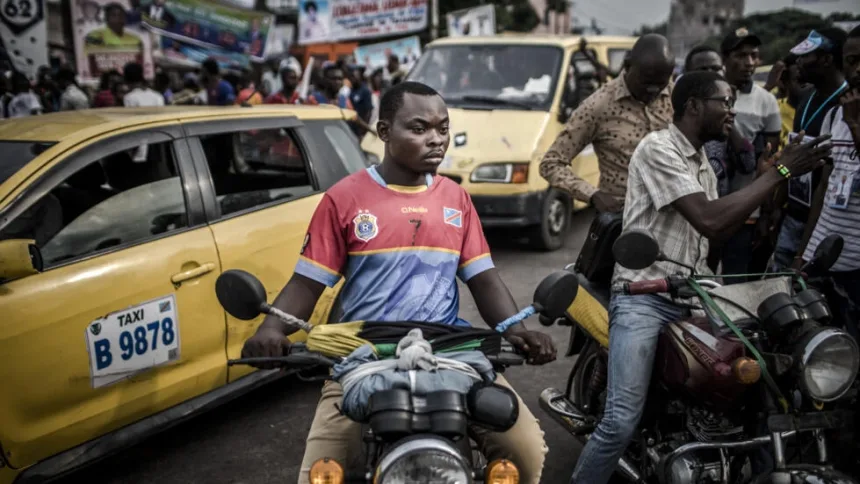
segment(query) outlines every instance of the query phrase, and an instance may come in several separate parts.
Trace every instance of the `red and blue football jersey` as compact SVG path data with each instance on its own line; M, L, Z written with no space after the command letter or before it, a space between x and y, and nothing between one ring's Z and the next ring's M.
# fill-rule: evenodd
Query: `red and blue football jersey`
M482 272L494 267L479 219L468 194L459 185L444 177L427 175L426 185L418 187L389 186L372 166L342 180L326 192L311 221L295 272L331 287L344 277L345 281L341 294L343 321L416 321L458 325L469 325L458 317L459 303L457 276L464 282Z

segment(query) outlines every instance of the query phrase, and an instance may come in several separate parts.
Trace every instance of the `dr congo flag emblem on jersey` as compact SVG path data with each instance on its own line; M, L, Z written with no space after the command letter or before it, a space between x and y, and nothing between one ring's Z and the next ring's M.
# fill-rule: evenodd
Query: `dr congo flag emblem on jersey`
M378 235L378 230L377 217L365 210L359 210L358 215L353 219L355 236L359 239L366 242L374 238Z
M444 222L447 224L454 226L458 228L462 228L462 211L445 207L443 208Z

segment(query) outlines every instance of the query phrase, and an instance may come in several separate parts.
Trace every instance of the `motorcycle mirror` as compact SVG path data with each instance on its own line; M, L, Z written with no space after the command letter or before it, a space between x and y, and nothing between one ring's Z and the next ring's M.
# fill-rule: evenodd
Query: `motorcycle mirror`
M568 271L556 271L543 279L536 289L534 295L534 305L540 314L553 320L563 317L566 310L573 303L578 291L578 279L576 275Z
M217 278L215 288L219 302L229 314L241 320L251 320L263 313L268 313L269 306L266 301L266 291L263 285L254 275L242 270L227 270Z
M844 244L843 238L839 235L835 234L831 234L822 241L815 250L813 258L809 265L813 267L816 271L827 272L835 264L841 254Z
M651 234L644 230L638 229L631 229L620 235L613 245L613 254L616 261L623 267L633 270L641 270L650 266L661 259L662 255L658 244Z

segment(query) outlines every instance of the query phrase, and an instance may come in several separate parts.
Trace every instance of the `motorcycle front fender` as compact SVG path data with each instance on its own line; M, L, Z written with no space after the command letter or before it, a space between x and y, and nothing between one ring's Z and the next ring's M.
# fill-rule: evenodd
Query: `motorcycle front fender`
M860 484L857 480L849 476L834 469L822 466L814 465L790 465L783 469L771 471L770 474L761 476L755 480L755 484Z

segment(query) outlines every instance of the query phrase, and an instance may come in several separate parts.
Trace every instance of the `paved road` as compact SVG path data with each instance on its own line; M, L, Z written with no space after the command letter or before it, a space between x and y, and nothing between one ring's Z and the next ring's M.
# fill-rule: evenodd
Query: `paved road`
M240 398L218 409L175 427L107 460L80 471L63 480L63 484L86 482L93 484L192 484L196 483L259 484L295 482L306 436L318 395L319 384L285 379ZM574 230L564 249L550 253L533 252L504 234L490 235L494 260L520 307L530 304L533 292L542 277L576 259L592 216L586 212L574 216ZM563 387L572 361L562 359L542 367L524 367L507 370L506 376L537 417L542 421L549 450L542 482L554 484L568 481L580 449L579 443L565 433L538 408L538 395L547 386ZM465 319L477 322L480 318L470 294L464 289L461 299L461 314ZM551 334L561 354L567 348L568 328L553 327L544 330ZM538 326L535 319L530 326Z

